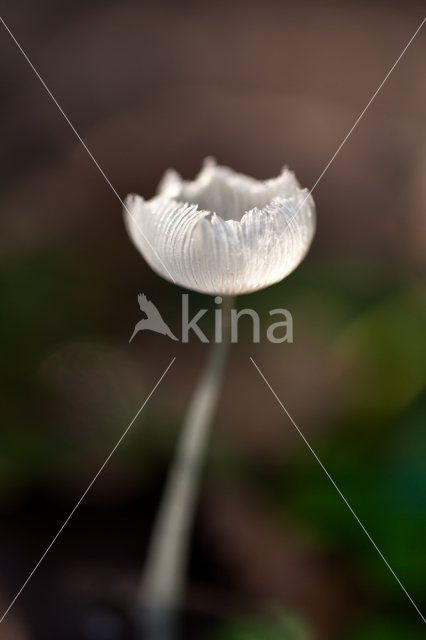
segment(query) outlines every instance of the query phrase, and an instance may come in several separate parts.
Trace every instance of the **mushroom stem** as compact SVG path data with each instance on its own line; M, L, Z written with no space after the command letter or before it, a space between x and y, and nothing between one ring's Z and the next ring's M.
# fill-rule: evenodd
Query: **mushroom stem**
M202 468L208 441L208 437L219 395L222 377L230 342L230 318L233 298L224 296L222 304L222 341L213 343L205 369L192 398L185 417L168 477L151 538L139 596L141 605L144 640L175 640L177 632L177 616L183 600L190 538L200 484Z

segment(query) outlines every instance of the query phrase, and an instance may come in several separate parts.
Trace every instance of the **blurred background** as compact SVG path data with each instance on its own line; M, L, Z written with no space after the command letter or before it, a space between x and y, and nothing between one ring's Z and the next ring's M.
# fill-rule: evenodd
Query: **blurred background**
M420 609L426 615L426 179L426 27L421 31L314 192L319 227L311 252L296 272L277 285L238 300L238 306L255 308L265 323L261 343L253 346L249 319L242 320L240 343L233 346L211 444L192 543L191 562L182 638L198 640L414 640L424 637L424 623L249 360L252 356ZM119 201L2 25L0 31L0 290L1 294L0 489L0 611L8 606L172 358L177 360L2 624L1 640L129 640L133 637L126 612L134 600L152 524L181 420L208 350L195 336L185 345L153 332L127 342L140 315L136 295L142 291L157 305L173 332L179 335L181 290L150 271L126 236ZM131 191L151 198L165 169L172 166L188 179L197 173L205 155L262 180L277 175L287 163L305 187L311 188L423 19L424 3L413 1L217 0L213 2L4 0L1 15L122 198ZM286 307L294 318L294 344L271 344L264 338L270 309ZM212 298L191 293L190 309L213 308ZM212 312L199 323L206 333L212 330Z

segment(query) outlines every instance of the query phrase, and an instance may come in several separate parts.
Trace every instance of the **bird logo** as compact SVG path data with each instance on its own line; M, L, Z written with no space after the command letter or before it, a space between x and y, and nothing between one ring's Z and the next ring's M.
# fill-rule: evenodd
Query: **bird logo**
M136 325L133 333L129 341L130 343L137 333L142 330L149 330L157 332L167 336L174 340L178 340L173 334L170 329L163 320L159 312L152 302L148 300L144 294L138 294L138 300L140 308L146 315L148 317L139 321Z

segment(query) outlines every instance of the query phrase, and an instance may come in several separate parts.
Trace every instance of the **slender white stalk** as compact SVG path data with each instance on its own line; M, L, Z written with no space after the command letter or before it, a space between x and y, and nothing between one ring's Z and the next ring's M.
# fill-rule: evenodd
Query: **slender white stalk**
M183 600L188 554L189 542L199 488L202 466L207 446L209 432L219 395L222 376L230 341L230 311L233 299L227 296L222 303L223 314L223 326L222 341L213 343L206 367L193 396L183 423L182 429L153 532L140 592L140 598L143 614L144 638L150 640L171 640L176 637L176 617Z

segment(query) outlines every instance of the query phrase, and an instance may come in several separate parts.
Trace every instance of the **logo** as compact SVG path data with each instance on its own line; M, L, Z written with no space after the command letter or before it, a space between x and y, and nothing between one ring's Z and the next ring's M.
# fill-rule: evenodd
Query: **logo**
M170 329L163 320L160 313L152 302L148 300L144 294L139 294L138 299L140 309L146 314L147 318L139 321L136 325L133 333L129 341L130 343L137 333L142 330L151 330L168 336L174 340L178 340L171 331Z
M141 311L145 313L146 317L137 323L129 341L130 343L138 332L144 330L150 330L165 335L174 340L178 340L164 321L160 313L152 302L148 300L144 294L138 294L138 300ZM293 319L291 313L284 309L274 309L268 312L270 316L280 314L285 318L281 321L271 324L266 331L266 337L271 343L293 342ZM198 321L207 313L209 309L201 309L190 321L189 316L189 294L182 294L182 343L189 343L189 333L191 329L201 342L210 342L198 325ZM241 316L251 316L253 328L253 343L260 343L260 315L254 310L246 308L239 311L231 308L231 342L238 343L238 323ZM222 342L222 309L215 309L215 342ZM214 300L216 304L221 304L222 298L218 295Z

